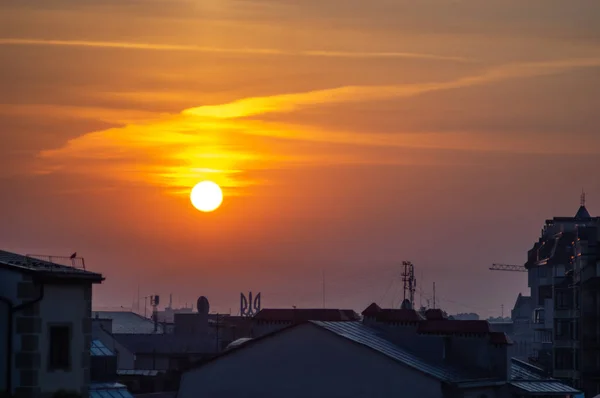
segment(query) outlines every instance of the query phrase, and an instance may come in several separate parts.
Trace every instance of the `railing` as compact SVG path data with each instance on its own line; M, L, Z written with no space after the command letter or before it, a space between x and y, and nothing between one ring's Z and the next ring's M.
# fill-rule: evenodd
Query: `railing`
M28 254L26 257L28 267L44 268L50 271L64 271L64 266L71 270L86 270L84 258L80 257L53 256L47 255L32 255Z

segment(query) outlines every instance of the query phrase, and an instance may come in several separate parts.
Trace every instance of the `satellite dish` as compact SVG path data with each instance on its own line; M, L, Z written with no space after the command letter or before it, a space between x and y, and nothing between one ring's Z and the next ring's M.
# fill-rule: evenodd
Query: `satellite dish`
M198 298L197 303L197 307L198 313L208 315L209 311L209 304L208 299L204 296L202 296Z

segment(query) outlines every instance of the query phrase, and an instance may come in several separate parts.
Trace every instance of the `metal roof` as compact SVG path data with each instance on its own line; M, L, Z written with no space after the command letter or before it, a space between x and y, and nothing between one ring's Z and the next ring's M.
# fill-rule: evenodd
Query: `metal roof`
M0 264L24 272L31 272L65 278L88 279L99 281L103 280L102 274L91 272L84 269L55 263L31 256L27 256L0 250Z
M92 341L91 350L91 356L115 356L115 354L111 351L99 340L94 340Z
M90 386L90 391L89 398L133 398L133 395L128 391L126 386L122 384L118 383L92 383Z
M548 395L555 395L578 394L580 393L580 391L558 381L546 380L548 381L514 381L510 383L510 385L524 391L528 393L534 393Z
M311 323L334 333L339 336L363 345L381 353L396 361L441 380L449 382L472 379L471 376L464 374L460 371L444 365L433 365L426 362L420 358L400 348L394 344L380 336L376 330L364 325L360 322L333 322L311 321Z
M163 327L159 322L157 326L157 332L155 332L155 325L153 321L149 319L130 311L93 311L93 317L97 317L96 319L112 319L112 328L111 332L114 334L154 334L156 333L163 334Z
M511 380L528 380L526 381L546 380L547 378L544 374L544 370L540 368L521 360L515 358L511 358Z

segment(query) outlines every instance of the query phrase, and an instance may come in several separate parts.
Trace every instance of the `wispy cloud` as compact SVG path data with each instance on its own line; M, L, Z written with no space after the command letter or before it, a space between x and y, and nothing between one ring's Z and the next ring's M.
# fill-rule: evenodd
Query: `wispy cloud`
M600 57L538 63L505 65L477 75L446 82L384 86L354 86L301 93L243 99L231 103L187 109L178 114L166 115L112 129L90 133L70 141L62 148L41 152L47 173L59 170L101 174L113 178L140 181L167 188L175 192L182 192L203 177L214 179L224 187L239 188L256 182L245 178L244 171L268 169L282 165L315 164L329 162L386 163L390 160L361 154L357 151L350 155L320 156L312 150L298 150L297 143L303 141L321 145L330 150L340 144L362 147L408 148L485 151L534 152L566 152L561 143L551 142L540 145L538 141L523 139L519 143L502 138L476 137L467 133L445 133L412 134L400 131L395 134L370 133L366 134L344 131L327 131L311 127L261 121L258 116L273 112L291 112L304 106L365 101L414 96L436 91L488 84L505 80L559 73L576 68L600 66ZM243 117L256 116L252 120Z
M546 62L511 64L493 68L481 74L444 82L379 86L349 86L308 92L242 99L231 103L211 106L205 106L184 110L184 114L206 117L227 119L245 117L274 112L290 112L305 106L316 106L322 104L328 104L371 101L414 96L436 91L455 89L479 85L491 84L503 80L555 74L577 68L600 66L600 57L575 59Z
M320 57L341 58L406 58L438 60L460 62L473 62L467 58L441 55L407 52L356 52L316 50L296 51L289 51L277 49L261 48L226 48L189 45L145 43L124 42L65 40L9 38L0 38L0 45L25 45L48 46L61 46L80 47L126 49L164 51L196 52L246 55L286 56Z

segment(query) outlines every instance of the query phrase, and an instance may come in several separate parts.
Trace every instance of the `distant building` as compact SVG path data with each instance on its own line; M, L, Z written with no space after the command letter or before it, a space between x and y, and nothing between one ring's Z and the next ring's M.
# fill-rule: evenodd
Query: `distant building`
M498 398L541 396L568 397L578 393L576 389L544 377L541 370L524 362L510 359L510 342L503 333L492 332L487 321L460 321L446 319L440 310L430 310L425 318L416 311L408 309L382 309L373 304L363 312L364 320L288 322L288 326L237 345L211 360L189 370L182 377L178 398L247 396L300 398L298 397L358 397L453 398L457 397Z
M287 327L291 325L305 322L308 320L331 321L355 321L360 319L359 315L353 310L327 309L284 308L267 308L259 311L252 319L252 337L258 337Z
M5 391L19 397L34 397L47 396L59 390L68 390L80 393L85 397L89 396L90 378L91 316L92 285L103 282L103 275L83 270L83 260L78 258L36 258L0 251L0 391ZM67 265L59 264L63 260Z

